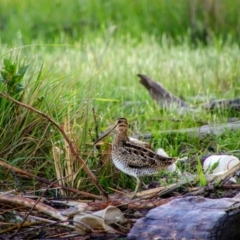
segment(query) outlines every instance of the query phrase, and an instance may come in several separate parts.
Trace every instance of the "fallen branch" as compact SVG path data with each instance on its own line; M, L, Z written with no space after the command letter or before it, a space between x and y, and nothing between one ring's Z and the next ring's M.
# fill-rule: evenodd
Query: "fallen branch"
M225 133L228 131L232 131L240 129L240 121L237 121L237 122L221 124L211 125L205 125L200 127L185 129L177 130L173 130L163 131L160 133L169 134L177 134L181 133L182 134L186 134L189 136L196 136L201 138L206 136L207 135L220 135Z
M154 81L147 76L142 74L138 74L138 75L140 78L140 83L145 87L146 87L153 99L156 100L160 107L164 107L169 108L171 107L171 105L177 106L184 109L188 109L190 106L185 102L179 98L175 96L167 90L159 83Z
M54 218L63 221L65 221L69 218L64 216L59 212L59 211L41 202L38 202L36 205L36 201L31 199L26 198L24 197L7 194L0 194L0 202L3 202L17 204L25 206L31 208L34 206L35 209L48 215Z
M207 110L212 110L220 108L223 109L230 109L238 111L240 110L240 98L236 98L238 99L216 100L215 100L202 104L201 107Z
M183 129L177 130L172 130L160 131L159 134L165 134L169 135L178 134L185 134L189 136L190 137L196 137L201 138L205 137L209 135L214 135L218 136L230 131L240 130L240 121L238 121L236 122L229 123L210 125L205 125L200 127ZM133 135L134 138L142 138L146 139L151 138L153 137L152 133L144 133L146 134L138 135Z
M68 144L69 146L69 148L72 153L81 164L83 168L88 175L91 180L96 187L102 195L105 200L107 200L108 197L106 192L105 192L97 181L97 180L95 176L90 170L84 161L79 155L77 151L75 149L71 141L68 137L64 130L58 125L59 124L47 115L36 109L28 105L18 101L9 96L8 94L0 93L0 97L1 96L15 103L36 113L40 115L46 119L54 125L60 132Z
M221 186L225 189L234 189L239 190L240 188L240 184L233 184L229 185L223 185Z
M53 183L47 179L36 176L35 175L31 173L20 169L9 164L5 162L0 160L0 165L9 169L11 169L15 172L24 176L28 178L31 178L49 185L69 191L77 194L96 199L101 199L101 197L97 195L86 192L80 191L74 188L64 186L57 183Z
M16 225L11 226L6 229L2 230L0 230L0 234L3 235L5 233L12 231L16 229L18 229L19 225L18 224L14 224ZM25 222L22 227L28 227L26 228L34 226L39 225L39 222ZM5 239L10 239L8 238L7 238Z
M60 223L53 220L48 219L44 218L31 215L29 215L28 218L33 220L36 221L44 222L58 225L59 226L68 227L66 228L74 229L74 226L72 225L67 225L64 223Z
M128 197L124 195L123 195L120 197L116 198L116 194L113 194L113 195L109 202L97 201L87 203L88 205L88 210L95 211L101 210L111 205L112 206L118 207L122 210L129 209L133 210L148 209L154 208L154 207L162 205L173 199L171 198L165 198L167 199L159 198L151 198L145 199L141 198L131 199Z
M164 107L169 108L173 105L179 107L180 113L184 112L186 110L194 112L199 110L195 109L191 106L179 98L175 96L161 85L160 83L153 80L147 76L142 74L137 74L140 78L140 82L149 92L149 93L152 97L158 104L161 108ZM232 99L214 100L204 103L199 106L203 109L211 111L212 110L221 108L222 109L230 109L238 111L240 110L240 98L235 98L237 99Z

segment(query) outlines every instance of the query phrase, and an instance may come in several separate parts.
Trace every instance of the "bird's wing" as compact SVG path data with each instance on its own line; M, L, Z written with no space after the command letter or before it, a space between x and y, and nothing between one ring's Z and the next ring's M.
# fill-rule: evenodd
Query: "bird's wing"
M157 167L161 168L162 167L166 167L172 164L175 160L176 159L164 156L162 156L157 154L151 150L135 144L129 141L130 142L124 142L123 146L121 151L124 153L129 166L136 167L136 168L151 167Z

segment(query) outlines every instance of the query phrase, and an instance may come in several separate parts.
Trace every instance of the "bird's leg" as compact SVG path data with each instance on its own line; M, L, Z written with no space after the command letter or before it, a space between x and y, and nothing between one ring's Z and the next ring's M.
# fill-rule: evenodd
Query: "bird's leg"
M141 184L141 180L137 177L136 178L137 182L136 185L133 195L131 197L132 199L135 198L136 195L139 188Z

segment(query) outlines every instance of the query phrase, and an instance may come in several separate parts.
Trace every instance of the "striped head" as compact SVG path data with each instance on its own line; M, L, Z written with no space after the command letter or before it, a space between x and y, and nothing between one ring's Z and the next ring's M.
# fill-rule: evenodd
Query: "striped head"
M115 123L113 128L105 134L93 144L95 145L106 137L112 132L114 131L114 135L123 136L125 138L127 138L128 122L126 118L118 118Z
M114 130L115 128L115 132L118 134L123 133L121 134L126 134L127 132L128 126L128 122L126 118L118 118L115 123L115 125L113 129Z

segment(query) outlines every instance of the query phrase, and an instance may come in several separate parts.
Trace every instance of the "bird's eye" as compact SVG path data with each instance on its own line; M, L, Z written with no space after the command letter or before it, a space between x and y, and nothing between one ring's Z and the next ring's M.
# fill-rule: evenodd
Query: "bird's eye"
M122 123L122 121L120 120L118 120L118 124Z

